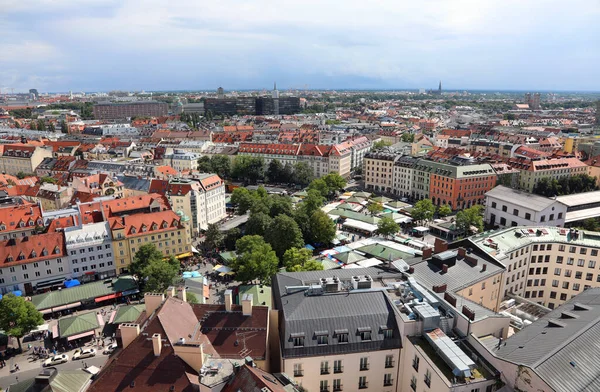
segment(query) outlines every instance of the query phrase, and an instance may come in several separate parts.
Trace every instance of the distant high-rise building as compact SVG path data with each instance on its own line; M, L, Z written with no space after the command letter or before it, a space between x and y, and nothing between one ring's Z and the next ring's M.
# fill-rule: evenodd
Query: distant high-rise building
M153 117L164 116L168 115L168 104L163 102L149 101L139 101L141 102L121 103L103 103L95 105L94 104L93 111L95 119L122 119L141 116Z
M596 115L595 113L596 124L599 124L600 126L600 101L599 99L596 103Z
M276 81L274 84L274 88L272 94L272 98L277 99L279 98L279 90L278 92L276 85Z
M540 108L540 93L536 93L532 95L531 93L526 93L525 96L525 103L527 103L528 104L530 109L533 110L539 110Z
M217 90L217 99L224 99L225 95L224 93L224 89L221 87L220 86Z
M39 94L37 89L30 89L29 92L32 98L32 99L37 100L39 98Z
M441 79L439 83L438 93L441 94L442 92L442 84Z

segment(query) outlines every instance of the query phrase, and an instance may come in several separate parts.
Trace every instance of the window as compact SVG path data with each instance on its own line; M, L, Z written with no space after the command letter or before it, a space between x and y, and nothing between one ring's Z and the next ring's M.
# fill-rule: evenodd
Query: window
M567 264L569 265L573 265L574 263L574 258L568 258L567 260Z
M342 391L342 388L341 379L334 379L333 382L333 391Z
M53 274L52 273L51 269L47 269L46 273L49 275Z
M304 345L304 336L296 336L298 337L293 337L293 346L296 347L303 347Z
M328 343L328 335L318 335L317 338L317 344L320 345L327 345Z
M555 268L554 273L556 275L560 276L561 274L561 268Z
M588 264L588 268L595 268L596 262L595 260L589 260Z
M334 370L333 368L334 373L342 373L343 371L343 369L342 360L335 360L334 363Z
M529 213L525 213L525 219L530 220L531 220L531 214Z
M359 383L358 388L360 389L364 389L368 387L367 378L366 376L362 376L360 377L359 378Z
M393 384L392 375L393 374L384 374L384 378L383 385L386 386L391 386Z
M360 332L361 336L361 340L364 341L370 341L371 339L371 331L364 331Z
M556 263L561 264L563 263L563 257L561 256L557 256Z
M584 247L580 248L580 254L582 255L586 255L587 253L587 248L582 248Z
M567 299L567 294L563 293L560 296L560 300L562 301L566 301Z
M580 271L576 271L575 276L576 279L581 279L582 277L582 272Z
M393 355L386 355L385 362L385 368L390 368L394 366Z
M303 376L303 373L302 364L300 364L296 363L295 365L294 363L294 377L299 377Z
M413 359L412 367L418 372L419 368L419 363L420 359L416 354Z
M428 388L429 387L431 386L431 373L429 369L427 369L425 375L424 381Z
M411 381L410 386L413 391L416 391L417 385L417 381L416 376L413 375Z
M481 287L482 290L485 290L485 282L482 282Z
M593 279L593 274L591 273L587 273L586 276L586 280L592 281Z
M561 251L561 252L565 251L565 245L559 245L559 251Z
M559 218L557 219L562 219L563 215L563 213L561 212L559 212L557 217Z
M369 368L368 357L361 357L360 360L360 365L359 370L362 371L369 370Z
M549 219L549 221L553 221L554 219L554 214L550 214Z
M563 282L562 287L564 289L568 289L569 287L569 282Z
M592 249L591 252L591 256L598 256L598 250L596 249Z
M545 215L542 215L540 221L541 222L545 222L546 218Z
M321 375L328 374L329 374L329 366L328 361L321 361L320 373Z
M23 275L23 279L25 280L29 279L29 275L26 273L24 274Z
M497 204L496 202L492 202L491 204L492 208L496 208Z
M555 299L557 295L557 292L553 291L550 292L550 297L551 299Z
M36 277L40 277L40 275L41 275L39 271L35 271L35 275ZM73 269L75 270L78 268ZM77 272L76 270L75 272Z
M569 250L569 253L576 253L576 248L575 246L571 246Z
M579 291L580 289L580 284L578 283L574 283L573 286L573 290L575 291Z
M513 214L514 216L518 216L519 214L519 210L517 209L513 209Z
M384 339L389 339L393 338L393 329L383 329Z
M338 343L348 343L348 333L338 333L337 335Z
M507 206L505 205L502 206L502 211L505 212L507 212Z
M502 217L500 219L500 224L504 226L506 225L506 218Z
M585 260L583 259L578 259L577 266L580 267L584 267L585 265Z

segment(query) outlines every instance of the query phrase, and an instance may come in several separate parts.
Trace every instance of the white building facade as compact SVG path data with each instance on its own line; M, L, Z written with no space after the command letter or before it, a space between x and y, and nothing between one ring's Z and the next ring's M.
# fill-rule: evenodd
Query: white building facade
M72 277L85 281L100 279L116 276L116 270L114 265L114 261L111 232L107 222L101 222L66 228L64 232L67 252L70 270Z

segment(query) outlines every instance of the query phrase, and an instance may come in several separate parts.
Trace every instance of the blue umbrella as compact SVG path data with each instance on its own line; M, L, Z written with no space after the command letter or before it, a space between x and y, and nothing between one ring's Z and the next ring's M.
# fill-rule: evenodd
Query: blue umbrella
M80 284L80 282L78 280L74 279L66 281L64 283L65 288L69 288L73 287L81 285Z
M191 277L195 278L197 277L201 277L201 275L198 271L194 271L191 273Z
M22 292L20 290L16 290L12 292L13 295L14 293L14 295L19 297L22 296Z

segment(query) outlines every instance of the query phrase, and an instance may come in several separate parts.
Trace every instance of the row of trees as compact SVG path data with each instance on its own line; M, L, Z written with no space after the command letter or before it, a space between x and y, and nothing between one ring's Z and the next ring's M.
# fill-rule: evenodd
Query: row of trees
M561 177L558 180L547 177L540 179L534 187L533 189L533 193L543 196L550 197L598 190L598 186L596 184L596 178L586 174L577 174L579 175Z
M299 162L294 165L288 163L284 165L278 160L273 160L266 166L263 158L258 157L242 156L236 156L233 162L226 155L216 155L214 156L202 156L198 161L199 171L218 174L222 179L229 179L238 180L253 184L265 180L272 183L291 183L307 187L313 178L313 170L306 162Z
M475 205L471 207L458 212L455 219L456 230L461 234L468 235L472 233L472 228L476 228L480 232L482 231L484 226L483 213L483 207L479 205ZM418 222L423 221L427 222L433 219L435 215L442 217L449 216L452 212L450 206L444 204L436 208L436 207L430 199L425 199L417 202L411 211L411 216L413 220Z

